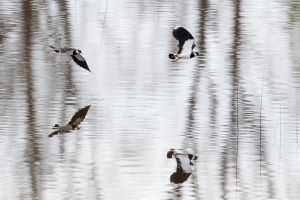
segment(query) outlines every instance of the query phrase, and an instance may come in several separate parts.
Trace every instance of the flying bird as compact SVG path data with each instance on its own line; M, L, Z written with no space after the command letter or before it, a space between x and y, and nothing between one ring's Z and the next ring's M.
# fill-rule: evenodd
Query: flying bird
M194 49L196 46L194 37L191 34L191 33L184 28L179 26L175 26L173 29L173 35L175 39L179 41L179 43L177 47L179 48L177 53L175 54L169 54L169 58L173 60L173 62L174 62L181 58L192 58L200 55L199 53L194 51Z
M69 47L58 48L51 46L50 46L55 52L60 53L65 53L71 56L74 62L81 67L91 72L85 60L82 56L81 54L82 52L81 50Z
M186 154L178 153L173 149L171 149L167 154L167 158L175 158L177 163L176 172L173 173L170 177L170 181L175 184L177 184L185 182L189 177L192 173L191 165L192 167L193 165L192 160L197 160L198 157L191 154Z
M55 131L50 134L49 137L52 137L53 135L57 135L61 133L67 133L79 127L77 126L84 120L86 115L87 115L88 111L91 106L90 104L89 106L87 106L78 110L73 116L71 120L68 124L64 126L60 126L59 124L55 124L53 128L58 130Z

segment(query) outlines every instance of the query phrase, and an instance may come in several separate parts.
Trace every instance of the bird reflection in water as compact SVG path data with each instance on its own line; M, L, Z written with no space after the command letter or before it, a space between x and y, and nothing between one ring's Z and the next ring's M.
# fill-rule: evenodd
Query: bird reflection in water
M192 160L197 160L198 157L191 154L184 154L178 153L174 150L176 149L170 149L170 150L167 154L167 158L175 158L177 163L176 172L173 173L170 177L170 181L175 184L183 183L184 182L188 179L192 172L191 166L193 166Z
M53 128L54 129L58 129L50 134L49 133L49 137L53 137L52 136L64 133L67 133L71 131L72 130L79 129L78 126L85 118L86 114L87 114L89 109L92 106L90 105L88 106L87 106L78 110L73 116L71 120L68 124L64 126L60 126L59 124L55 124Z

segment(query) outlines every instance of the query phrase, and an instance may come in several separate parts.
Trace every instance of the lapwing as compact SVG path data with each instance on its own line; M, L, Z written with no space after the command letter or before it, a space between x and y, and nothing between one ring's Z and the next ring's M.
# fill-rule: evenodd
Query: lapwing
M174 62L181 58L192 58L200 55L199 53L194 51L194 49L196 46L194 37L191 34L191 33L184 28L180 26L176 26L173 28L173 32L172 32L175 39L179 41L179 43L177 47L179 48L177 53L175 54L169 54L169 58Z
M78 125L85 119L85 117L87 114L91 105L87 106L85 106L85 107L78 110L73 116L71 120L68 124L64 126L60 126L59 124L56 124L52 127L57 130L53 132L48 136L51 137L54 135L57 135L63 133L67 133L71 131L72 130L78 129Z
M91 72L85 60L82 56L82 54L81 56L82 51L78 49L69 47L58 48L51 46L50 46L55 52L60 53L65 53L71 56L74 62L81 67Z
M198 157L191 154L186 154L178 153L173 149L171 149L167 154L167 158L175 158L177 163L176 172L173 173L170 177L170 181L175 184L177 184L185 182L189 177L192 173L191 165L192 167L193 165L192 160L197 160Z

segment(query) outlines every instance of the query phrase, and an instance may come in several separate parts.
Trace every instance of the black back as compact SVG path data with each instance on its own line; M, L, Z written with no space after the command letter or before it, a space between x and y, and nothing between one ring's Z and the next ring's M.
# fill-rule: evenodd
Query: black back
M177 41L178 39L179 43L181 41L185 41L189 39L194 39L193 37L185 28L181 27L176 27L178 28L174 28L173 31L173 35Z
M182 27L175 27L173 30L173 35L175 39L179 41L179 45L178 46L179 50L178 50L177 54L180 54L182 52L185 41L186 41L190 39L194 40L193 36L184 28ZM169 57L170 59L170 54Z

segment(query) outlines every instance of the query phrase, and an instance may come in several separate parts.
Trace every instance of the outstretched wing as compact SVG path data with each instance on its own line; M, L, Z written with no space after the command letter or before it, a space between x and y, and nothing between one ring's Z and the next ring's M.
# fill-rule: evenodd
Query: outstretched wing
M91 105L90 105L88 106L87 106L79 110L79 111L75 113L71 120L68 124L72 126L72 128L76 128L85 118L86 114L87 114L89 109Z
M79 54L71 55L70 55L75 63L81 67L91 72L85 60L81 55L82 54L77 53Z
M69 47L65 47L61 48L52 46L50 45L51 48L56 52L65 53L71 50L71 51L76 50L76 49Z
M68 47L62 47L64 48L60 48L60 51L61 53L65 53L69 51L73 51L77 49L69 47Z
M178 27L178 26L173 29L173 35L175 39L179 41L178 48L179 48L177 54L181 54L182 52L185 47L184 47L186 42L190 40L191 41L192 41L194 45L194 39L192 35L184 28L182 27ZM195 47L191 47L192 50ZM189 43L188 46L190 45Z
M188 173L192 173L191 166L190 167L190 162L189 158L185 155L178 155L180 156L176 156L177 167L177 171L180 172Z
M182 53L185 42L185 40L180 40L178 46L177 45L178 49L178 50L177 54L181 54Z

